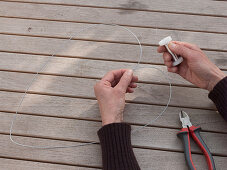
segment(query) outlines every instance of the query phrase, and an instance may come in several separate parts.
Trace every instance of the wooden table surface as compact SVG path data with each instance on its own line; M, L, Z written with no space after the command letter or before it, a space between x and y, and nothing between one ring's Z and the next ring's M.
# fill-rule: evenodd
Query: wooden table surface
M112 23L122 25L133 31L139 38L143 46L143 57L141 63L145 66L154 66L166 72L161 55L156 52L159 41L170 34L174 40L185 41L196 44L201 47L211 60L227 74L227 2L221 1L195 0L190 1L174 0L142 0L138 1L134 0L36 0L0 0L0 7L0 137L0 169L9 170L54 170L58 169L71 170L93 170L102 169L100 144L96 144L77 148L45 149L36 149L26 148L13 144L9 139L9 127L18 105L28 84L40 68L49 58L52 54L56 53L31 87L19 111L14 127L13 138L20 143L41 146L72 145L81 144L93 141L99 141L96 133L101 126L99 112L93 89L94 84L109 70L123 68L133 68L137 62L139 54L139 48L135 39L123 29L119 27L98 25L81 33L71 41L68 40L70 36L75 34L82 29L98 23ZM207 97L208 92L196 87L174 74L168 73L173 84L173 93L170 106L162 117L148 127L132 135L132 141L135 153L142 170L186 170L182 142L175 136L181 127L178 115L180 110L186 111L191 118L191 122L195 125L201 125L202 129L201 134L214 156L217 169L222 170L227 169L227 124L217 112L214 105ZM140 78L139 86L134 94L127 95L127 105L125 111L125 121L131 124L133 129L138 128L155 118L165 105L168 99L169 88L168 82L158 70L148 69L136 70L135 74ZM197 146L192 142L193 159L198 169L207 169L206 161Z

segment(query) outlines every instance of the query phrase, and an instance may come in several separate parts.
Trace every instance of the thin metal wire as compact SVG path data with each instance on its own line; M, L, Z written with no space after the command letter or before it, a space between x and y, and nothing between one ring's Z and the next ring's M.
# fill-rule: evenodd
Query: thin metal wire
M42 72L46 67L50 61L55 55L57 53L53 53L40 69L38 70L31 81L29 82L24 94L21 99L14 115L11 123L10 130L10 135L9 133L10 139L14 144L25 147L39 149L50 149L63 148L67 148L83 146L94 144L97 144L97 142L92 142L74 145L64 146L34 146L30 145L22 144L16 141L12 138L13 128L13 126L19 111L24 100L24 99L33 83L35 82L40 72ZM169 76L162 71L161 69L151 66L145 67L141 67L139 66L142 58L143 52L141 43L136 35L129 29L123 26L122 26L115 24L96 24L91 26L90 26L83 29L79 31L76 35L72 36L68 39L69 41L76 37L78 34L96 26L102 25L115 26L122 28L131 34L137 41L140 48L140 53L138 61L133 70L136 70L142 68L151 68L155 69L159 71L168 79L170 87L169 94L169 98L167 104L163 110L164 111L160 112L156 118L140 128L139 128L131 132L134 133L139 130L149 125L155 121L161 116L163 115L163 114L166 110L171 100L171 96L172 92L171 87L171 83L169 79Z
M172 85L169 77L167 73L166 75L165 72L159 68L152 66L139 66L133 70L137 70L143 68L150 68L155 69L162 73L167 80L168 80L169 86L169 97L166 105L162 111L160 112L156 118L150 121L143 126L139 128L133 130L132 133L133 134L138 131L150 125L155 122L158 118L162 116L167 109L171 101L172 95Z

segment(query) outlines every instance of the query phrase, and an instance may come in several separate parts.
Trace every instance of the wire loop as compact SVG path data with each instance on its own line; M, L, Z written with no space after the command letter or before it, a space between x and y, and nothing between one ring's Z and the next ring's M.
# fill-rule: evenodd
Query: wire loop
M37 78L40 72L41 72L45 69L47 65L50 61L55 55L57 53L53 53L49 58L43 65L36 73L31 81L29 82L24 94L23 95L21 98L20 102L13 117L10 128L10 132L9 135L10 139L14 144L25 147L39 149L47 149L66 148L76 147L94 144L97 144L97 142L92 142L74 145L66 146L35 146L23 144L16 141L12 138L13 134L12 136L14 121L16 120L16 116L17 116L25 97L27 94L30 88ZM162 112L159 113L157 117L140 128L134 130L134 131L131 132L134 133L139 130L140 130L154 122L161 116L162 116L168 107L169 104L171 100L171 96L172 92L171 87L171 83L168 75L164 73L161 69L152 66L144 67L140 67L140 63L142 58L143 52L141 43L136 35L129 29L123 26L115 24L97 24L90 26L83 29L79 31L76 35L72 36L68 39L69 41L76 37L78 34L96 26L102 25L115 26L119 27L125 30L131 34L136 40L137 41L140 48L140 53L138 61L133 70L136 70L142 68L151 68L155 69L159 71L168 79L169 83L169 88L170 86L169 93L169 98L167 103L165 107Z

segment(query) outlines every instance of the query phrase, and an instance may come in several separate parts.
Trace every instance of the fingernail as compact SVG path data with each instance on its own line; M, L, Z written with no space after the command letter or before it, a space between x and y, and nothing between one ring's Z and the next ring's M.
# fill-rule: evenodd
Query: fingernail
M130 68L129 70L126 71L126 74L131 76L133 72Z
M168 44L169 48L173 48L171 49L176 48L176 44L172 42L171 42Z

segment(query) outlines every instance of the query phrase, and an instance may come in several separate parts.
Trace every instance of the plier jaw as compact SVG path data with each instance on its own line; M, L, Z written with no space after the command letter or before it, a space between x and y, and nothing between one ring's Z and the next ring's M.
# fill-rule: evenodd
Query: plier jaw
M191 150L190 141L190 135L192 138L197 144L200 148L204 155L205 155L209 170L215 170L215 164L212 155L207 146L200 135L201 127L197 127L192 125L190 121L189 117L186 112L182 111L179 114L180 120L182 123L182 127L183 127L180 132L178 132L177 136L181 139L184 145L184 152L186 161L188 166L190 170L196 170L195 166L192 160Z
M185 128L191 127L192 125L190 121L190 119L186 112L182 111L179 113L180 120L182 123L182 127Z

